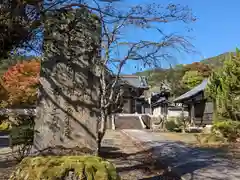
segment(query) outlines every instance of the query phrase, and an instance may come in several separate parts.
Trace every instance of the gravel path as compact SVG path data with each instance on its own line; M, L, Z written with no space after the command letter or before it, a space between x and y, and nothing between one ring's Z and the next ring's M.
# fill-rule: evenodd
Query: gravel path
M175 141L171 139L163 133L162 136L153 133L140 130L124 130L125 134L126 133L136 141L139 141L145 144L148 148L152 148L153 152L155 158L161 159L162 163L169 165L171 169L181 175L183 179L190 180L240 180L240 163L237 159L233 158L226 158L226 153L215 149L205 148L191 147L179 141Z

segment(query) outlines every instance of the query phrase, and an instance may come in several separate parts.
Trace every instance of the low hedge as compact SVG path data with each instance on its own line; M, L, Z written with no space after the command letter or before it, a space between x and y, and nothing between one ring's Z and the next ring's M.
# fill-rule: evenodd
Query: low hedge
M73 172L75 179L98 180L120 180L120 179L113 164L99 157L95 156L41 156L37 157L28 157L23 159L11 176L9 180L40 180L44 179L53 180L64 179L62 180L68 179L65 177L69 177L69 172Z
M165 127L168 131L173 132L181 132L182 130L182 126L183 126L181 121L180 118L176 117L169 117L165 123Z

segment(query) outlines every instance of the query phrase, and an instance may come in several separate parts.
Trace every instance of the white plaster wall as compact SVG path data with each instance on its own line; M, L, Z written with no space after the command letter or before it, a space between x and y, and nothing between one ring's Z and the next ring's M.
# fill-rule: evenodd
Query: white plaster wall
M182 112L180 109L179 111L173 110L168 110L168 117L177 117L182 116ZM184 115L184 117L187 117L189 113L187 111L183 111Z
M153 108L153 116L157 116L161 115L161 107L155 107L157 108Z
M183 112L181 110L168 110L168 115L166 116L171 117L177 117L183 115L181 113ZM155 117L163 115L161 113L161 107L157 107L153 109L153 116ZM186 118L189 114L188 111L184 111L184 113L183 111L184 115Z

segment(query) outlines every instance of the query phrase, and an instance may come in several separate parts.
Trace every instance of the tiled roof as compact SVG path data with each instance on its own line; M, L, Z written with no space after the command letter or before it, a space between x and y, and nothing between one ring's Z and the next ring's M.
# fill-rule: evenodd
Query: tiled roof
M148 85L145 77L144 76L128 75L121 75L120 77L123 82L128 84L134 87L141 88L148 88Z
M168 99L167 101L166 97L160 97L159 100L152 104L152 107L158 106L159 104L164 103L168 103Z
M183 100L187 99L197 94L205 89L207 85L208 81L207 79L204 79L201 84L200 84L184 94L180 96L174 100L172 101L175 102L179 102Z

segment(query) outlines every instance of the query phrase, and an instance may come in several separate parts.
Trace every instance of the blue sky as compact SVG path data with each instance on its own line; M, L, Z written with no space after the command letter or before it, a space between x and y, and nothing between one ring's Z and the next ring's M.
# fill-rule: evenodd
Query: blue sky
M192 10L193 14L196 16L197 20L196 22L190 24L178 23L171 23L167 25L163 24L161 27L161 29L168 33L176 33L187 36L192 37L190 42L194 45L195 49L198 53L184 54L186 53L175 53L174 55L175 59L170 61L164 61L161 63L163 68L169 67L169 64L174 65L181 63L182 64L186 64L201 60L205 58L212 57L230 51L234 51L236 47L240 47L240 25L239 21L240 13L239 9L240 5L240 0L228 0L230 1L222 0L171 0L173 1L165 0L121 0L121 2L115 2L117 7L123 7L141 4L157 3L166 4L172 3L177 4L185 5L189 6ZM144 39L155 41L158 38L159 34L153 31L145 31L137 30L134 28L130 28L123 34L124 39L128 41L136 41ZM122 70L122 74L129 74L144 70L143 66L138 63L128 62ZM120 53L125 51L123 49L119 49ZM192 29L192 31L188 32L187 29Z
M149 3L153 2L160 3L178 3L182 5L188 5L192 9L193 13L197 18L197 22L188 25L184 24L181 25L177 24L172 24L162 28L167 32L177 32L181 34L186 35L191 37L191 42L199 53L195 54L176 54L174 62L169 63L174 64L178 63L185 64L190 63L195 61L199 61L204 58L215 56L228 51L234 51L236 47L240 47L240 25L239 21L240 13L239 9L240 5L240 0L228 0L230 1L222 0L174 0L170 1L162 0L131 0L131 3L126 0L123 1L132 5L135 4ZM139 31L131 30L133 31L126 34L126 38L134 38L135 39L144 37L151 40L155 40L157 34ZM137 64L129 63L123 68L123 73L133 73L137 71L141 71L143 68L134 66ZM192 31L186 33L186 27L192 28ZM167 67L168 62L163 62L163 67Z

